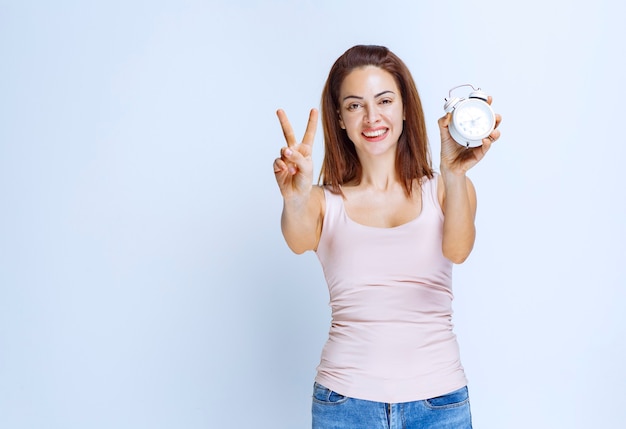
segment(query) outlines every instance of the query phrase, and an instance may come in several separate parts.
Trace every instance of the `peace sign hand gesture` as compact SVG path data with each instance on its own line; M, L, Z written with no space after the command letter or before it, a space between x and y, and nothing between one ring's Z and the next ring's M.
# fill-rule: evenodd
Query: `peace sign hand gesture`
M282 195L285 200L290 200L296 198L308 198L312 189L313 175L312 148L317 125L318 115L317 109L311 109L305 133L301 143L298 143L295 136L286 114L283 110L278 110L277 115L279 119L287 145L281 149L281 156L274 161L274 169L276 180Z

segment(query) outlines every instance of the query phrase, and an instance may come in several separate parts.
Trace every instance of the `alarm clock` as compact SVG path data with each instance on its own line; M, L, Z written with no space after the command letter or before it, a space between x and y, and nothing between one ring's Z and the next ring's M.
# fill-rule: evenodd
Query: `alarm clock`
M490 105L487 103L488 97L480 88L475 88L470 84L464 84L452 88L449 92L448 98L445 98L444 109L446 113L452 113L452 118L449 124L449 132L455 141L466 148L482 146L482 139L487 138L494 129L496 121L495 114ZM473 91L469 93L467 98L451 97L452 91L465 86L471 87Z

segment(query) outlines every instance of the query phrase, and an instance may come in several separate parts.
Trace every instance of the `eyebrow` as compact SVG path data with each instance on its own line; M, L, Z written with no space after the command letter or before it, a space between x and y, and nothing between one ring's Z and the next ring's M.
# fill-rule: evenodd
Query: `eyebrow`
M345 97L344 96L343 101L344 101L348 99L353 98L361 100L365 99L364 98L364 97L353 95L349 95ZM376 94L374 98L377 98L385 94L390 93L395 95L395 93L394 92L390 90L387 90Z

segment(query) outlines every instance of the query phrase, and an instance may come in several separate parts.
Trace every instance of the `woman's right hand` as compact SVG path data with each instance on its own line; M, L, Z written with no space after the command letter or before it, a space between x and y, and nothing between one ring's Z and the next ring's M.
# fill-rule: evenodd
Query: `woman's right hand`
M309 196L312 188L313 180L313 173L312 150L318 119L318 113L317 109L311 109L306 129L302 142L298 143L295 136L286 114L283 110L278 110L277 113L287 145L281 149L281 156L274 161L274 169L276 180L282 195L285 200L290 200L296 198Z

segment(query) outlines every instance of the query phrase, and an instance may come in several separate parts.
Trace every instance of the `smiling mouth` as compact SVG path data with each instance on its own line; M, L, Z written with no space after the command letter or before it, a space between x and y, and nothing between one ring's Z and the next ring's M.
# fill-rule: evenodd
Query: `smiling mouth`
M364 131L362 134L367 138L376 138L381 136L388 132L388 128L382 128L380 129L369 131Z

